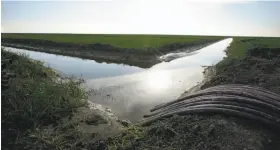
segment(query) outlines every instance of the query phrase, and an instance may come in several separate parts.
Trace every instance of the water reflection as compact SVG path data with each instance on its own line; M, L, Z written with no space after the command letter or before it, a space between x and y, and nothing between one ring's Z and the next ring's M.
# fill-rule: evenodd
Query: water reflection
M162 70L158 71L150 71L145 74L143 78L144 78L143 85L140 85L147 88L147 91L157 94L160 92L162 92L168 89L168 88L172 83L172 81L171 72L166 70Z
M180 94L197 83L203 79L203 73L202 75L203 67L187 67L189 68L173 69L156 69L149 70L139 73L128 75L116 77L98 79L94 80L88 80L85 86L86 88L101 89L96 93L92 94L89 98L90 100L103 105L112 109L113 113L114 113L122 119L128 119L134 122L142 118L143 114L146 114L152 106L175 99L180 96Z
M192 66L196 66L198 67L202 66L211 65L218 63L224 56L225 58L225 51L226 49L232 41L234 39L230 38L225 40L224 40L208 46L201 49L197 51L195 51L195 55L191 55L173 60L169 62L163 62L153 66L151 69L169 69L184 68Z
M164 62L156 65L149 69L139 73L103 79L88 80L86 86L87 88L102 89L98 94L91 95L89 99L95 102L111 108L113 112L122 119L128 119L134 122L140 119L155 105L175 99L181 95L185 91L195 85L203 79L203 67L201 66L215 64L221 60L226 56L224 51L227 47L231 43L232 39L227 39L206 47L200 50L194 55L187 56L182 58L176 59L170 62Z
M119 64L109 63L99 63L93 60L82 59L73 57L58 55L46 53L31 51L26 50L22 49L7 47L5 47L5 50L8 50L12 52L21 53L28 55L30 58L42 61L44 61L46 66L50 66L52 68L56 70L63 75L81 77L85 79L92 79L106 77L117 76L134 73L142 71L143 69L138 67Z
M155 105L175 99L178 97L185 91L199 82L203 79L203 66L216 64L226 56L224 51L232 41L232 37L208 46L197 51L194 55L190 55L167 62L163 62L154 66L147 70L142 69L137 67L114 64L98 63L92 60L84 60L77 58L41 53L10 48L12 51L23 52L30 55L30 58L42 60L55 69L67 75L83 76L86 80L86 82L83 86L88 89L93 89L89 98L89 100L99 104L101 104L112 109L112 112L122 119L128 119L134 122L140 119Z

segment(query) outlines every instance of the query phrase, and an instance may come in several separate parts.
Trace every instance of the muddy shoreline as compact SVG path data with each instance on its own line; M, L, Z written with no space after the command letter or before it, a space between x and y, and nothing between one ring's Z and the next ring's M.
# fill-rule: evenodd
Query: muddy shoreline
M278 132L256 121L225 115L211 114L213 115L186 115L182 116L174 115L171 117L159 120L146 127L141 127L141 132L134 138L125 140L130 140L124 146L119 139L127 138L123 136L114 139L112 143L118 143L116 147L108 140L108 147L113 147L116 149L168 149L187 149L196 150L211 149L215 150L224 149L259 149L270 150L279 149L280 145L280 137ZM245 57L235 58L226 58L215 66L210 66L205 69L205 79L200 83L181 95L182 98L189 93L217 85L230 84L243 84L257 86L264 88L275 93L280 94L280 69L280 52L275 50L271 56L271 51L266 51L266 47L255 47L247 50Z
M187 51L191 52L207 46L219 41L217 40L209 40L198 43L175 43L162 46L158 48L147 48L143 49L129 48L120 48L112 46L108 44L94 43L96 44L84 44L64 43L60 43L49 41L44 40L24 39L16 39L2 38L2 46L17 48L25 49L29 50L62 55L81 58L86 59L92 59L98 62L114 63L135 66L142 68L149 68L154 65L163 61L158 58L161 56L172 52L174 53L183 51Z

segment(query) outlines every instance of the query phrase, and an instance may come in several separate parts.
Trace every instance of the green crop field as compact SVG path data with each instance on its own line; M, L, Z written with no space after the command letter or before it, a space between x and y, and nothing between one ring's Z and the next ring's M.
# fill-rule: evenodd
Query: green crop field
M115 35L110 34L104 35L106 34L22 34L2 33L2 38L8 38L29 39L33 39L48 40L58 42L70 43L89 44L99 43L106 44L110 44L117 47L124 48L138 48L157 47L168 44L175 43L198 43L202 42L206 40L213 40L217 39L218 40L224 38L220 36L196 36L174 35L132 35L118 34L120 35L114 34Z
M280 38L276 37L235 37L234 36L233 41L227 51L229 57L240 57L244 56L246 52L249 48L256 47L274 48L279 48L280 46Z

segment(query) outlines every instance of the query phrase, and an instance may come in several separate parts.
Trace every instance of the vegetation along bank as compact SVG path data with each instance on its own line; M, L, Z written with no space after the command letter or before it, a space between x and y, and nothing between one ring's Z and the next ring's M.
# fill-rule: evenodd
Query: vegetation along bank
M15 54L2 49L1 54L2 60L1 64L2 68L1 72L2 76L2 96L1 100L2 118L1 127L2 149L16 149L37 150L52 149L56 150L65 149L81 149L95 141L100 140L118 133L122 130L123 125L109 110L101 109L95 105L86 101L87 97L86 91L79 86L85 81L80 79L65 77L61 77L50 68L45 67L42 62L29 59L27 56Z
M157 58L160 56L171 52L180 51L186 51L186 49L193 51L218 41L225 38L218 36L194 36L172 35L105 35L83 34L20 34L2 33L2 45L11 47L27 49L31 50L77 57L88 59L93 59L98 62L118 63L136 66L143 68L148 68L161 61Z

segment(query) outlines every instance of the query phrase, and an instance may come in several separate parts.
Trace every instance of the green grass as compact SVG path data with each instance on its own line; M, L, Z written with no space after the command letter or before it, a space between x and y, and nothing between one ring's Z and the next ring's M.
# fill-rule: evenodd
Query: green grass
M63 118L70 117L76 108L86 105L85 101L86 95L84 90L80 88L80 85L83 81L72 78L61 79L54 71L49 68L44 67L42 62L38 61L34 61L23 55L18 55L2 50L1 55L2 59L11 59L13 60L12 64L8 64L7 69L2 71L12 72L17 76L13 78L9 78L7 89L2 89L2 97L1 101L2 113L2 139L3 144L2 146L11 148L11 146L17 146L21 147L20 145L26 146L29 145L33 146L39 143L44 143L56 147L54 145L65 141L63 134L58 132L58 130L47 136L44 136L44 141L38 137L41 133L41 128L51 124L59 124ZM65 134L69 135L76 132L72 131L71 133L65 131ZM57 126L60 128L61 124ZM68 139L68 141L72 141Z
M271 48L275 48L280 47L280 38L272 37L235 37L234 36L233 41L230 46L227 50L227 54L229 58L236 58L245 56L246 53L249 48L256 47L256 46L260 47Z
M104 44L110 44L116 47L125 48L146 48L150 47L154 48L168 44L175 43L193 43L202 42L206 40L213 40L217 39L218 40L224 38L220 36L196 36L174 35L132 35L118 34L120 35L114 34L116 35L110 34L107 35L103 34L17 34L7 33L3 33L1 34L2 38L10 38L29 39L33 39L48 40L58 42L70 43L87 44L101 43Z
M234 63L238 64L239 62L243 62L245 57L248 57L247 54L248 50L251 48L255 48L257 47L261 49L263 48L264 50L263 54L264 53L268 53L266 48L280 48L280 38L272 37L234 37L232 42L228 48L227 49L226 54L227 52L227 57L225 58L217 64L215 65L216 75L216 76L223 73L228 67L232 67ZM251 57L248 58L252 59L251 58Z
M237 59L242 59L245 57L248 50L248 49L256 47L263 48L279 48L280 46L280 38L272 37L233 37L233 40L229 47L226 49L227 57L217 64L216 65L215 67L217 72L221 72L226 67L233 61Z
M145 133L143 128L138 126L134 126L134 125L124 130L122 133L108 141L107 145L108 149L109 150L118 150L119 147L123 147L122 148L129 146L133 141L143 138Z

